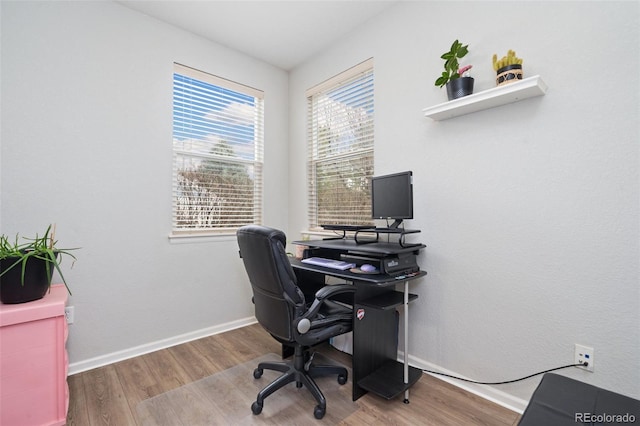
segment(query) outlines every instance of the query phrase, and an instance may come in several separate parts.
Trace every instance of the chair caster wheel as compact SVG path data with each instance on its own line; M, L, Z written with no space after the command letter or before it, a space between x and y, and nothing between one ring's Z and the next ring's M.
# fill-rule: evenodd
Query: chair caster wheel
M257 368L256 368L253 373L253 375L255 379L259 379L262 375L263 373L263 369Z
M406 399L406 397L403 401L404 404L408 404L410 403L409 399Z
M338 375L338 382L341 386L342 385L346 384L347 380L347 375Z
M251 407L252 412L254 415L258 415L261 413L263 406L264 405L257 403L259 402L254 402Z
M321 419L324 417L326 410L326 409L319 406L316 406L314 412L314 417L317 419Z

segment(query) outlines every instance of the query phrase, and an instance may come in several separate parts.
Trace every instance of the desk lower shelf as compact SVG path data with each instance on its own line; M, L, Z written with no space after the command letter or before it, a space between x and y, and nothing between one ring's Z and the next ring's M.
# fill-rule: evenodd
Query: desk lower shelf
M391 291L363 300L359 304L375 308L384 310L393 309L404 304L404 293L395 291ZM417 299L419 295L415 294L409 293L408 298L409 303Z
M404 383L404 364L393 360L388 360L377 370L360 380L358 384L361 388L374 393L388 400L395 398L418 381L422 375L422 370L414 367L408 366L409 375L409 379L408 383Z

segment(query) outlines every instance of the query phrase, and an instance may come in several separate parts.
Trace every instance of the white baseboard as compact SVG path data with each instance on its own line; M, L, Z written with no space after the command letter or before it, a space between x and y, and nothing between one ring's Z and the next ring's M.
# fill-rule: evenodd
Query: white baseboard
M134 347L78 362L70 363L68 375L72 375L159 350L242 327L256 323L255 316L246 318L180 335ZM522 413L529 402L491 387L459 381L445 376L433 375L437 378L518 413ZM466 377L414 356L409 355L410 364L419 369L436 371L464 378ZM398 351L398 361L403 362L403 353Z
M257 322L255 317L249 317L219 325L198 330L180 335L115 352L82 361L71 363L69 366L69 375L75 374L121 361L173 346L242 327L252 324Z
M441 375L431 374L433 376L448 383L502 406L517 413L522 414L527 406L528 401L513 396L507 393L485 385L481 385L465 382ZM425 370L435 371L467 379L469 379L464 376L446 369L434 364L411 355L409 355L409 362L411 366ZM399 352L398 361L403 362L404 356L402 352Z

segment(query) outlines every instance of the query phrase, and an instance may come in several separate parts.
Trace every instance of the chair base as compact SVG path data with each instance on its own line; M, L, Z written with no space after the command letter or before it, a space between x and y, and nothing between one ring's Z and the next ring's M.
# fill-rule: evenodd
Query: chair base
M310 360L305 363L305 352L301 346L296 346L295 350L293 363L287 362L265 362L259 363L258 367L254 370L254 378L259 379L262 375L264 369L282 372L283 374L264 388L259 392L256 400L251 406L253 414L257 415L261 413L264 403L264 399L276 391L289 383L295 381L298 388L305 386L311 393L318 403L314 410L314 414L315 418L320 419L324 417L326 410L326 400L313 378L332 375L338 375L338 383L342 385L347 382L348 374L346 368L332 365L312 365Z

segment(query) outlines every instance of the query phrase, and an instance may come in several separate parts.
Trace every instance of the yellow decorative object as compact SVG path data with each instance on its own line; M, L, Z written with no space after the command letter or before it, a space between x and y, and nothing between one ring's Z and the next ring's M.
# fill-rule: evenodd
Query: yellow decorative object
M496 53L492 57L494 70L497 72L496 83L498 86L519 80L522 80L523 76L522 66L523 60L516 56L516 52L510 49L507 54L498 61Z
M507 55L502 57L499 61L497 58L497 54L493 54L493 66L496 71L509 65L517 64L522 65L523 59L517 57L515 51L509 50Z

